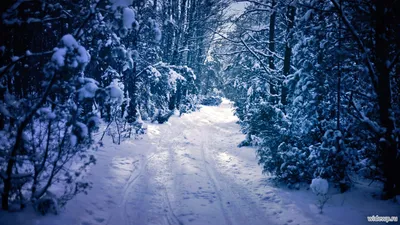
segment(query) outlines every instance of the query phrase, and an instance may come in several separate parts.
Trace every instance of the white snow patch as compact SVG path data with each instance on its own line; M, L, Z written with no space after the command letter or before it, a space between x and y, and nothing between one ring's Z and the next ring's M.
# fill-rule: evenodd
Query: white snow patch
M79 47L78 43L75 39L71 34L67 34L63 36L61 40L64 45L65 46L71 49L77 48Z
M326 195L328 193L329 185L328 181L326 179L318 178L314 178L311 183L310 187L315 194L320 195Z
M109 94L111 98L114 98L119 99L123 97L123 91L119 88L117 84L113 82L114 83L112 83L106 88L109 90Z
M81 122L76 122L76 126L79 127L79 131L81 132L78 134L82 137L87 137L89 133L88 130L87 126L83 123Z
M173 85L178 81L176 80L185 80L185 78L180 74L173 70L169 70L169 82L172 86Z
M91 98L95 97L95 94L98 89L98 86L93 82L88 82L81 88L78 91L79 100L81 100L87 98Z
M124 27L129 28L127 29L132 29L132 25L135 21L135 15L134 11L130 8L127 7L123 9L123 23Z

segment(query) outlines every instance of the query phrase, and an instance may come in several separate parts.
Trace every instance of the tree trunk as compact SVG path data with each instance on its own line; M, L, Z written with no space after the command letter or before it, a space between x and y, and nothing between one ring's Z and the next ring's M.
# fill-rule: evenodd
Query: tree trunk
M275 34L276 12L276 0L272 0L272 3L271 8L273 12L272 13L270 16L269 31L269 43L268 47L269 51L271 55L268 58L268 62L269 68L273 71L275 70L274 57L271 53L274 52L275 52L275 40L274 42ZM272 85L270 85L270 93L274 95L278 94L277 93L276 87ZM271 96L272 101L270 102L276 103L276 99L275 96Z
M296 8L292 6L288 6L287 16L288 20L287 34L287 38L286 42L284 60L283 74L286 80L286 78L290 72L292 50L290 45L291 29L293 29L296 10ZM287 103L287 99L288 89L285 82L284 84L283 82L282 86L281 101L282 105L286 105Z
M391 118L390 112L392 107L391 98L391 94L390 73L389 68L385 65L389 57L389 44L386 38L387 32L387 26L389 21L388 15L385 11L389 10L392 3L390 0L380 0L375 2L376 9L375 14L376 23L375 28L375 41L376 61L375 63L378 76L378 88L377 92L378 96L379 116L381 126L385 128L385 132L378 145L378 149L382 151L383 163L383 171L386 179L384 187L384 198L392 198L395 194L395 183L397 174L396 168L397 146L396 140L393 136L394 122Z

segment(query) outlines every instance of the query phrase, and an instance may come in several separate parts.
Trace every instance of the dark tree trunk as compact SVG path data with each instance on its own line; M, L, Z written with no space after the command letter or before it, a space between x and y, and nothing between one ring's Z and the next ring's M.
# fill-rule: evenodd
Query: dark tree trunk
M395 190L396 176L398 176L396 169L397 145L395 138L393 136L394 122L391 118L390 112L392 107L391 98L390 72L385 62L388 60L389 48L389 44L386 38L387 32L387 26L389 22L388 13L384 12L389 10L392 4L392 0L380 0L375 2L376 9L375 14L376 23L375 28L375 40L376 62L375 62L378 78L378 88L377 92L378 96L379 116L381 126L386 129L383 138L379 141L378 148L382 152L383 160L383 170L385 178L386 178L384 190L385 197L390 198L395 195Z
M293 29L296 10L296 8L292 6L288 6L287 16L288 20L287 35L287 39L285 49L284 61L283 74L286 78L290 72L291 60L292 50L290 45L291 29ZM282 84L281 103L284 105L288 104L287 103L288 88L287 88L286 84Z

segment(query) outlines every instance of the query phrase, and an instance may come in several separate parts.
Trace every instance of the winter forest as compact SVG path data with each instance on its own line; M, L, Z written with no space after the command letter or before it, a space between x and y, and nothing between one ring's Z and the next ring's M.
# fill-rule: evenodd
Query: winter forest
M131 225L161 224L166 225L247 225L368 224L372 222L397 223L400 215L400 60L400 1L394 0L2 0L0 4L0 224Z

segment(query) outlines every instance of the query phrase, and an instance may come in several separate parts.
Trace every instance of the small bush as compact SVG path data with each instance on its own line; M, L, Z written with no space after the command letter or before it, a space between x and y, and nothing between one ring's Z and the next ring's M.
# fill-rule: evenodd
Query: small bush
M218 106L222 103L222 99L220 97L216 96L212 96L204 98L201 102L202 105L211 106Z
M36 202L34 206L35 210L43 215L45 215L48 213L52 213L56 215L58 214L59 210L58 204L56 199L51 197L50 197L47 196L42 198L37 201Z

